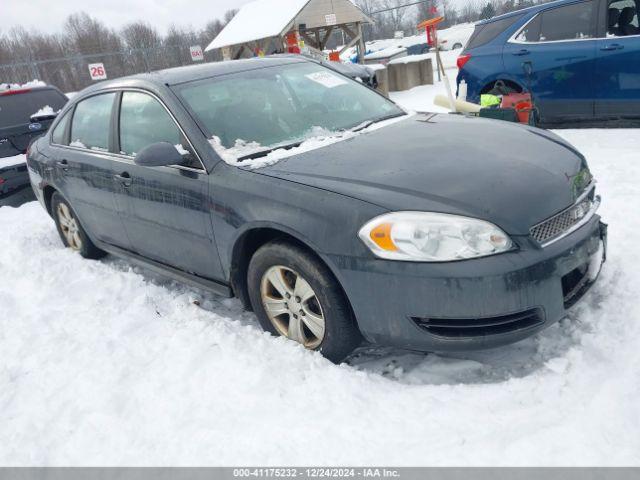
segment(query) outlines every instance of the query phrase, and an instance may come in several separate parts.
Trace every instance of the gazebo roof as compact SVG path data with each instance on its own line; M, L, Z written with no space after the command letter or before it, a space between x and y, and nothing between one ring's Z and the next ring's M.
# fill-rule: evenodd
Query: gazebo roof
M206 51L227 46L236 45L267 38L279 36L287 31L291 23L302 9L308 4L310 0L255 0L244 5L212 42L206 47Z

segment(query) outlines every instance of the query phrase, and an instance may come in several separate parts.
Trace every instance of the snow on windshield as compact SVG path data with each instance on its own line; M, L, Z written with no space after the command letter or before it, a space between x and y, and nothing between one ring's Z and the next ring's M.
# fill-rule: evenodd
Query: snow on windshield
M373 131L413 116L416 112L409 112L404 115L379 122L357 131L348 130L332 132L317 126L313 127L299 145L289 148L274 146L265 147L254 141L248 142L241 139L236 139L234 146L229 148L225 148L217 135L208 140L216 152L225 162L231 165L253 168L259 168L275 164L282 159L307 152ZM264 150L271 150L263 156L256 158L242 158Z

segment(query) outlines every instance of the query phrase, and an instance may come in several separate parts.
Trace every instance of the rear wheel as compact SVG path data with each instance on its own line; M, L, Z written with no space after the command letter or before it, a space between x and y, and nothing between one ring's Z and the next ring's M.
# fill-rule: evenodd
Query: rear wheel
M249 266L247 280L252 307L264 329L274 335L286 337L301 344L306 348L320 351L325 357L334 362L339 362L352 352L362 341L344 293L327 267L303 249L290 243L276 241L261 247L254 255Z
M54 192L51 199L51 204L52 214L59 234L65 246L80 253L84 258L97 259L103 257L106 253L95 246L86 234L75 213L70 205L58 192Z

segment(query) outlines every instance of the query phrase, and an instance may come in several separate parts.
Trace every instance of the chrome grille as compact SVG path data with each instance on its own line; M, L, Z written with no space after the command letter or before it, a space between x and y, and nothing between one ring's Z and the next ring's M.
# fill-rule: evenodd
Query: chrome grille
M540 244L545 245L550 243L555 240L560 238L576 229L587 221L595 212L599 204L599 199L593 195L595 190L592 183L571 207L536 225L530 229L531 236Z

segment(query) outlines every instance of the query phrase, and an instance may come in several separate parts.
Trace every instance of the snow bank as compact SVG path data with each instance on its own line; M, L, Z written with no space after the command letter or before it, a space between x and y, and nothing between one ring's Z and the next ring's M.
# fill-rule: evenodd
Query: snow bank
M0 169L21 165L26 163L26 157L23 153L18 155L9 157L0 158Z
M62 247L51 220L36 202L16 209L0 207L0 349L3 358L0 373L0 463L15 465L289 465L293 464L432 465L640 465L640 248L637 243L640 166L635 160L640 149L640 130L565 130L559 132L587 155L603 198L601 213L610 225L609 257L599 282L566 320L532 338L509 347L466 355L424 355L388 349L364 349L347 364L338 367L288 341L262 333L253 315L242 311L240 304L182 286L110 257L102 261L86 261Z
M226 300L167 280L112 257L90 262L62 247L53 223L38 203L0 208L0 353L0 465L528 465L640 466L640 260L638 208L640 203L640 129L558 131L586 155L604 201L599 212L609 224L609 252L599 281L562 322L518 344L484 352L450 355L425 355L390 349L365 348L339 367L291 342L262 333L252 313L244 312L237 300ZM428 110L433 100L425 94L418 99L402 98L405 106Z

